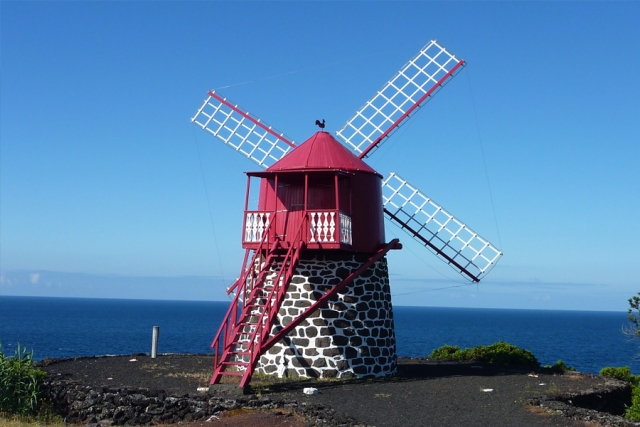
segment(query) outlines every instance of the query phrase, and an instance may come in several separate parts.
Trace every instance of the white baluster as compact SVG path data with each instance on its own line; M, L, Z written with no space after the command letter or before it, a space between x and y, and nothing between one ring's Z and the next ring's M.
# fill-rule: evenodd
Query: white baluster
M321 214L323 218L322 222L322 226L323 242L327 242L328 240L328 223L327 214L328 213L324 212Z
M270 223L270 213L266 213L265 216L266 217L264 226L265 230L268 230Z
M256 213L252 213L251 216L251 232L250 241L255 243L256 239L256 234L257 222L258 218Z
M334 215L335 217L335 212L330 212L330 224L329 222L330 240L332 242L336 242L334 234L335 230L335 222Z
M257 213L252 213L252 227L251 242L256 242L257 234L257 225L258 217Z
M263 234L264 230L264 226L263 222L264 218L264 214L262 213L258 213L257 229L256 238L256 242L258 242L262 241Z
M310 242L314 242L316 241L315 236L317 230L316 225L316 213L310 213L311 220L311 224L310 231L311 235Z
M251 240L251 215L249 212L246 216L245 225L245 240L246 242L250 242Z

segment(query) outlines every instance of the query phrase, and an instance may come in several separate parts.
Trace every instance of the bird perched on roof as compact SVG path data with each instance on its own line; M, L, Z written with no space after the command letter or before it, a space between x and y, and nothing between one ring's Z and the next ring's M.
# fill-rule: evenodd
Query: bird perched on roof
M321 123L320 120L316 120L315 124L321 128L323 130L325 127L325 120L323 119Z

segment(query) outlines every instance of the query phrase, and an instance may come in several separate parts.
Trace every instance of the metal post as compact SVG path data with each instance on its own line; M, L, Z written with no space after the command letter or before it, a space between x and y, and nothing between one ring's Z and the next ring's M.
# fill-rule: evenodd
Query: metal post
M157 355L158 340L159 334L159 326L153 326L152 339L152 344L151 357L156 359Z

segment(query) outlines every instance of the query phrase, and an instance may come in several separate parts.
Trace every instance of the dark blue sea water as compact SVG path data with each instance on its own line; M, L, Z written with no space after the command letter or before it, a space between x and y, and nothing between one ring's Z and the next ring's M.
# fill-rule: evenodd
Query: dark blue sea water
M5 354L12 354L17 342L33 350L35 359L112 354L150 353L151 333L153 325L160 326L159 351L165 353L208 353L211 341L228 306L225 302L167 301L17 297L0 297L0 338ZM604 366L629 366L634 373L640 373L640 361L636 356L640 351L640 340L631 341L622 334L622 327L628 323L625 312L596 312L410 307L394 307L398 354L402 356L421 357L428 355L433 349L445 344L467 347L490 344L502 340L532 351L542 364L553 364L559 359L580 371L596 373Z

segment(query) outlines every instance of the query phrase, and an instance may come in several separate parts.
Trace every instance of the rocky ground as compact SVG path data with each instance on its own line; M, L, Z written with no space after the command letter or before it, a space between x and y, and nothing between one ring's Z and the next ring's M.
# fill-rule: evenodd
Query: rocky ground
M244 395L235 386L213 392L205 392L212 370L211 356L193 355L163 355L153 360L147 355L131 355L42 361L41 366L48 374L48 382L51 398L70 422L95 425L160 423L164 424L179 423L184 426L299 426L315 425L338 426L439 426L458 425L481 426L574 426L637 425L614 415L622 412L631 392L624 383L592 375L575 373L558 374L469 363L440 363L423 359L399 359L399 373L395 378L339 381L275 381L269 378L256 378ZM303 393L304 387L315 387L319 392L310 396Z

